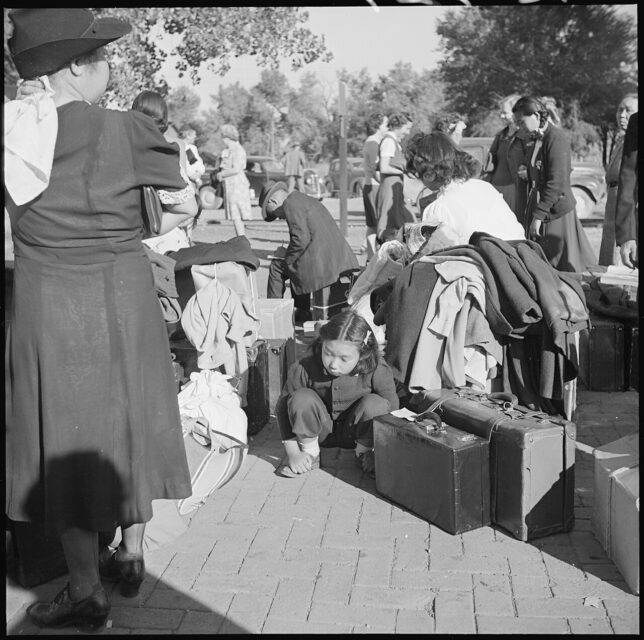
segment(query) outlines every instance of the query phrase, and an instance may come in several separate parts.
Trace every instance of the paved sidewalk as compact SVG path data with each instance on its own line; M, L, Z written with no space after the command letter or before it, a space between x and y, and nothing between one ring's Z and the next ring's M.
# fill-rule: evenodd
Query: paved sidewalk
M535 633L544 634L581 633L639 634L639 597L633 595L590 531L593 490L593 448L639 429L639 393L578 393L575 510L574 530L525 543L492 526L452 536L377 495L375 482L357 468L352 451L323 450L322 467L303 478L287 479L274 474L284 454L274 417L250 443L250 451L242 469L232 482L213 494L193 518L188 532L179 540L146 556L147 576L138 598L126 599L111 591L112 610L106 633L126 634L199 633ZM7 582L7 634L61 634L37 629L26 620L25 609L34 600L49 600L65 585L65 577L27 591ZM270 240L264 240L267 256L272 249ZM262 273L268 263L262 253ZM223 223L219 232L229 232Z

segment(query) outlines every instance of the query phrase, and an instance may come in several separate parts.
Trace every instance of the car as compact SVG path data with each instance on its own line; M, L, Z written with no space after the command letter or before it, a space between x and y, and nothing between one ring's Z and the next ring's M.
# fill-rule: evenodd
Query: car
M571 188L576 201L576 213L580 220L589 220L595 218L595 211L598 204L605 198L607 190L605 179L605 170L600 163L580 161L572 161ZM459 146L480 161L483 167L486 162L489 149L493 141L493 137L465 137L460 141Z
M287 182L287 177L284 171L284 165L277 159L268 155L248 155L245 172L250 184L251 203L256 204L263 184L269 180ZM219 170L219 158L213 154L205 152L201 154L207 171L202 175L202 184L199 189L199 194L203 208L219 208L223 205L224 199L223 184L215 178L216 174ZM303 177L304 193L321 201L327 194L321 179L314 169L305 169Z
M359 157L347 157L347 192L349 197L360 197L362 194L362 189L364 184L365 176L363 165L363 159ZM325 179L325 187L331 197L338 196L340 189L340 159L334 159L330 162L328 174Z

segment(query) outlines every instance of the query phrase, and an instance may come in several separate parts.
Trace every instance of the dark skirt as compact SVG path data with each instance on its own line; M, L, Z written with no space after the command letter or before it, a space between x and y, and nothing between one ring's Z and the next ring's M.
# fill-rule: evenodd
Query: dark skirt
M47 264L16 257L14 295L7 350L6 514L14 520L42 522L50 533L73 526L95 531L147 521L152 517L151 500L161 498L182 498L191 495L190 477L183 444L178 403L166 331L148 260L142 253L119 256L114 262L86 265Z
M368 228L372 228L375 230L377 226L376 203L377 193L379 187L371 184L365 184L363 188L363 201L365 216L365 223Z
M597 265L597 258L574 209L560 218L552 221L542 223L541 234L538 241L551 265L557 270L580 273L588 270L590 266Z
M399 229L407 222L415 222L415 217L406 206L404 201L403 178L401 175L383 175L376 197L376 206L378 237L381 241L388 240L395 236L395 232Z

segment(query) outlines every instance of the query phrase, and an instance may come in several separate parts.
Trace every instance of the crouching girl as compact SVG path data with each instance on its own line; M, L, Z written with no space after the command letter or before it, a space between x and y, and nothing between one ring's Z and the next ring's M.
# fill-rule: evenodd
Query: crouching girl
M294 477L319 467L320 446L355 449L357 460L365 472L373 474L375 468L373 450L373 418L398 408L399 404L392 372L384 360L379 357L377 342L367 322L353 311L348 310L334 316L320 328L319 336L311 346L311 353L291 366L288 377L276 406L276 415L288 462L277 471L285 477Z

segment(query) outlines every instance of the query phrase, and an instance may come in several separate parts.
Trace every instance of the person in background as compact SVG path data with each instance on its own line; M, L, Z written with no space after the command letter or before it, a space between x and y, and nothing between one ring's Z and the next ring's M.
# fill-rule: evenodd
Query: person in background
M189 170L186 152L186 144L183 140L166 134L168 130L168 106L164 98L157 91L143 90L133 101L132 108L151 117L168 142L175 143L179 149L179 162L181 175L187 183L191 184L197 195L196 185L190 179L188 175ZM145 245L161 254L183 248L192 246L192 236L198 215L182 223L165 234L144 239Z
M105 624L111 605L98 575L119 582L121 595L135 597L146 574L142 548L145 523L152 518L152 499L184 499L192 494L167 333L154 286L151 266L142 244L141 188L154 185L164 206L161 228L165 232L198 213L194 192L180 175L178 149L165 140L151 118L136 111L118 111L96 107L110 80L104 45L130 32L129 23L112 18L96 18L88 8L59 9L15 9L9 13L14 29L8 41L9 51L21 78L43 85L39 114L48 116L23 127L18 122L6 128L4 143L16 153L5 167L5 202L11 219L15 253L14 294L7 345L6 434L6 514L11 520L41 523L47 535L59 535L69 571L69 581L51 603L34 603L26 613L38 627L78 627L96 630ZM47 185L39 181L40 175L14 183L14 170L31 166L34 139L43 143L37 150L39 158L52 157ZM99 557L98 534L122 527L122 543L113 555ZM16 117L19 121L34 105L29 95Z
M617 130L613 139L606 171L607 196L599 256L599 264L607 266L621 263L620 251L616 248L615 235L615 218L616 212L618 183L623 151L625 134L629 120L632 114L638 111L638 94L630 93L623 97L618 107L616 114Z
M378 171L379 156L378 151L380 142L387 130L387 117L381 113L373 113L366 122L367 137L363 150L363 167L364 171L363 202L365 214L367 258L368 261L376 252L376 233L377 229L376 200L377 193L380 182L380 175Z
M185 144L185 149L187 161L187 170L189 179L196 185L197 189L200 185L201 178L205 171L205 165L199 154L198 150L195 144L196 134L194 129L189 127L182 130L181 136Z
M528 162L527 170L530 186L525 223L528 238L539 243L552 266L560 271L583 272L590 266L597 264L597 259L575 212L576 202L570 186L571 162L571 142L562 129L554 124L557 114L539 99L531 96L524 96L518 100L512 110L523 129L536 141Z
M269 181L263 185L259 198L259 205L264 219L269 222L278 218L286 221L289 231L289 243L283 256L275 256L272 260L269 269L267 289L267 298L282 298L285 291L285 282L289 279L294 301L296 322L300 323L311 319L309 294L336 282L342 273L359 269L358 262L350 246L340 231L337 224L327 209L316 199L298 191L289 192L286 183Z
M638 262L638 121L638 112L630 116L625 135L622 159L619 175L617 201L615 221L616 241L620 249L620 254L623 264L629 268L638 268Z
M303 176L307 163L306 157L300 147L299 141L294 137L289 149L284 156L285 174L287 178L288 192L289 194L297 187L300 192L304 192Z
M220 169L216 176L216 180L223 181L225 194L224 200L226 217L233 220L235 231L237 236L245 235L244 220L252 219L250 195L250 184L245 173L247 161L246 152L241 144L238 129L232 125L226 124L221 126L221 133L226 148L222 153L222 159Z
M436 120L432 130L442 132L450 136L454 142L458 145L462 139L464 130L467 128L467 124L462 116L457 113L442 114Z
M376 197L377 231L377 241L381 243L393 239L400 228L407 222L415 222L414 216L405 205L404 192L404 171L405 163L401 143L405 136L409 134L412 124L410 116L405 113L394 113L387 116L387 131L383 136L379 146L379 160L380 184Z
M513 106L521 96L517 94L513 94L502 99L499 103L499 116L506 124L504 128L497 133L490 147L487 161L484 171L484 179L494 186L502 195L518 219L522 224L527 195L527 182L519 177L518 172L520 166L526 166L528 150L527 141L527 134L516 124L512 110Z
M288 462L277 471L280 475L291 478L307 473L319 467L320 446L355 449L357 462L365 472L373 475L375 471L373 432L373 418L399 408L399 403L392 371L378 352L378 345L367 321L352 310L346 310L335 315L319 329L319 336L311 346L311 353L291 366L275 411Z
M487 182L479 179L481 165L476 159L456 145L449 135L434 130L431 134L415 135L407 150L407 171L417 177L431 190L439 194L422 212L422 222L434 227L445 225L455 236L455 244L467 244L473 232L484 232L504 240L525 239L523 229L500 193Z

